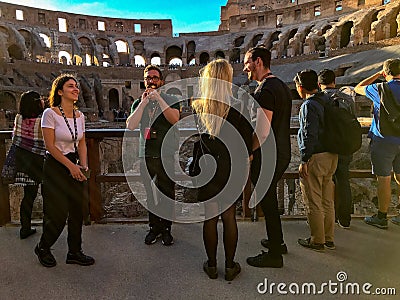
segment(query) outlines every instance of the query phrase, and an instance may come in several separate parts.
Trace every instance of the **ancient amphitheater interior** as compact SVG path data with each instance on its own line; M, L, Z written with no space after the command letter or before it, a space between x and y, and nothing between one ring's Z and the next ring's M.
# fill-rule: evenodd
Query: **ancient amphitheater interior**
M114 121L117 111L127 111L132 100L139 96L143 87L143 66L150 63L160 65L163 70L166 83L170 83L166 92L180 96L184 103L198 91L189 84L174 84L177 80L196 77L200 68L212 59L220 57L229 60L234 66L234 82L241 86L252 85L242 71L242 62L246 50L257 45L264 45L271 50L273 58L273 72L290 84L295 73L307 67L317 70L327 67L335 70L340 85L354 84L380 67L384 59L391 57L400 57L400 0L254 0L229 0L221 9L219 30L210 32L174 33L170 19L156 20L115 19L104 16L92 16L52 11L0 2L0 128L7 128L7 120L12 122L20 94L27 90L36 90L46 97L53 79L62 72L71 72L79 78L81 89L79 108L86 113L89 121L101 119Z

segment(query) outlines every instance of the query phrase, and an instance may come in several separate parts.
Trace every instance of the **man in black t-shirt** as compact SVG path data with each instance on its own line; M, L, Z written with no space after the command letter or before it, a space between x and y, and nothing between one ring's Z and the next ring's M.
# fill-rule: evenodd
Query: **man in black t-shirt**
M141 159L141 173L147 196L147 204L149 212L149 222L150 230L145 239L145 243L150 245L156 242L157 238L161 236L163 244L167 246L173 244L173 238L171 234L171 228L172 222L159 216L154 213L162 210L164 214L169 212L168 206L162 199L154 199L154 195L163 194L170 199L175 199L175 183L167 174L166 170L174 171L174 154L178 147L178 131L174 128L174 138L165 138L167 133L174 124L179 121L179 104L174 97L169 96L163 93L160 93L156 90L163 85L163 80L161 71L156 65L148 65L144 71L144 77L146 89L141 97L132 104L131 113L126 122L128 129L133 130L139 126L140 130L139 145L139 156ZM154 185L159 189L161 193L154 193L155 188ZM161 159L161 150L163 146L163 159ZM164 206L168 211L163 210Z
M257 180L264 180L260 177L261 169L262 154L260 146L269 139L275 139L276 151L276 165L272 180L267 192L263 197L260 203L265 216L267 239L263 239L261 243L264 247L268 248L270 252L263 252L259 255L247 258L247 263L252 266L259 267L272 267L279 268L283 266L283 261L282 254L287 253L287 248L284 242L277 198L277 184L288 167L291 157L290 130L290 124L292 100L291 93L285 83L271 73L270 68L271 52L263 47L255 47L247 51L244 61L244 71L248 73L251 80L256 80L259 84L254 94L255 99L259 105L257 112L257 118L255 132L253 136L253 159L251 167L251 178L253 183L256 184ZM272 127L273 134L269 134Z

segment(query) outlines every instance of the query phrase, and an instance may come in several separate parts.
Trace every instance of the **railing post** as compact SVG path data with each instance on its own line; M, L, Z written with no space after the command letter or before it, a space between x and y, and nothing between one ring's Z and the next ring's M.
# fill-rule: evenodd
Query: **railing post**
M94 138L87 138L88 158L88 165L91 171L91 175L89 179L88 185L89 199L89 207L91 220L96 222L100 221L103 216L103 210L101 190L101 183L96 182L96 178L101 172L101 165L99 151L99 145L102 139Z
M8 184L3 184L0 178L0 226L4 225L10 222L11 220L10 206L9 193L9 189ZM2 168L5 160L6 154L6 149L5 138L1 138L0 141L0 168Z

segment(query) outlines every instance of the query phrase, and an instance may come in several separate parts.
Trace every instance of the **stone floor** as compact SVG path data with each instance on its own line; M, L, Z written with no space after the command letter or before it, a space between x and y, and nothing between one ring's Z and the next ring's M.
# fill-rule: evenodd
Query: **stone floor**
M320 253L300 247L296 239L310 235L305 220L286 220L282 222L289 253L284 256L284 267L280 269L253 268L247 265L245 261L247 256L259 253L262 247L258 241L265 235L264 222L239 222L239 240L236 258L242 266L242 273L230 284L223 279L223 248L220 241L218 252L219 278L211 281L202 271L202 263L205 259L205 253L202 241L202 224L173 224L175 243L172 247L165 247L159 242L149 247L142 242L148 227L144 224L123 224L93 225L84 227L83 238L83 250L96 258L96 264L90 267L64 264L67 249L65 231L53 247L53 252L59 264L54 268L48 269L41 266L32 250L40 237L41 227L37 227L39 233L25 240L19 240L18 235L19 227L14 225L0 227L0 283L0 299L193 299L398 299L398 296L375 296L377 288L385 288L386 293L393 292L388 288L393 288L400 294L400 257L398 251L400 247L400 227L390 223L388 230L382 230L365 224L359 219L354 219L349 230L337 228L335 241L337 249ZM353 284L361 287L368 282L372 285L368 290L372 293L368 295L361 290L359 295L345 293L345 288ZM306 289L302 294L301 287L305 284L314 284L322 293L310 296L313 292ZM289 285L293 289L298 285L300 289L298 296L289 291ZM279 286L286 294L278 293L277 284L287 284ZM268 281L268 290L265 290L265 282ZM331 293L328 285L331 281Z

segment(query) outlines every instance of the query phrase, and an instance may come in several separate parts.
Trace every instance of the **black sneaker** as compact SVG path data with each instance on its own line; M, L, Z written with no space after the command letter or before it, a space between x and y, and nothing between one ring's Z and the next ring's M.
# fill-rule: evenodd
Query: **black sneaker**
M146 235L144 243L148 245L154 244L157 240L157 238L161 237L161 233L160 232L155 230L151 228L147 235Z
M324 245L325 244L311 243L311 238L306 238L308 239L298 239L298 243L302 246L313 250L315 251L322 252L325 250Z
M205 261L203 265L203 269L206 274L207 274L210 279L217 279L218 277L218 272L217 267L209 267L208 262L209 261Z
M251 266L263 268L265 267L278 268L282 268L283 266L283 260L282 255L277 256L273 256L269 253L264 251L262 251L262 253L256 256L252 257L248 257L246 261Z
M32 235L36 233L36 229L32 228L27 230L21 229L20 232L20 239L25 239Z
M350 222L341 222L339 219L337 222L338 226L344 229L350 229Z
M335 245L333 241L326 241L324 245L325 245L326 248L330 250L334 250L336 249Z
M39 261L43 266L48 267L53 267L57 264L55 259L50 250L51 249L46 249L39 247L39 244L37 244L34 250L35 253L38 257Z
M237 262L235 262L233 267L231 268L225 268L225 280L228 281L232 281L241 271L241 267L239 263Z
M262 239L261 241L261 245L266 248L270 250L270 241L267 239ZM282 243L280 248L280 254L287 254L288 252L288 251L287 247L285 243Z
M77 251L79 252L71 253L73 252L68 252L67 255L66 263L69 264L77 264L82 266L86 266L93 265L95 262L94 258L91 257L86 255L81 251Z
M168 246L172 245L174 243L173 238L173 236L171 234L171 229L169 228L167 228L163 230L161 234L162 242L163 245Z

